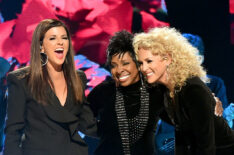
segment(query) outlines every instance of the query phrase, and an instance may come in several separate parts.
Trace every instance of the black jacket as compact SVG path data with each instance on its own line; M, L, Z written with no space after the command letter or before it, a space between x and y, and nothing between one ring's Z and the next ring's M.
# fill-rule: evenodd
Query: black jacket
M71 95L71 87L68 86L68 93L65 105L64 107L60 105L59 100L48 85L48 90L41 90L43 91L47 91L52 104L43 105L38 103L35 99L33 99L28 87L27 82L28 74L27 76L28 68L24 68L19 70L9 73L8 78L8 94L9 92L6 126L5 131L6 137L5 144L4 155L83 155L88 154L87 146L78 133L78 130L88 135L96 133L96 121L93 116L91 111L86 103L76 103ZM79 71L79 74L85 86L86 82L86 77L83 72Z
M174 105L169 102L169 106L167 107L169 113L175 121L176 127L175 135L176 145L175 150L176 154L181 155L214 155L217 150L227 147L234 149L234 133L229 127L225 120L221 117L214 116L215 101L211 91L209 89L198 77L194 77L186 80L186 85L182 87L181 91L175 94L174 101L176 106L172 108L168 108ZM175 110L169 110L173 108ZM167 103L164 104L167 105Z
M98 131L100 138L99 144L95 152L96 155L123 155L123 149L119 131L118 126L116 114L115 107L116 87L114 81L104 82L95 87L91 92L88 97L88 101L90 102L91 108L93 110L94 114L100 121L98 127ZM150 90L152 95L150 95L149 116L148 123L143 135L143 137L138 140L131 148L131 155L151 155L155 153L154 136L159 113L163 110L163 92L159 88L155 88ZM140 96L133 92L133 94L129 94L129 98L128 98L130 102L137 102L137 100ZM138 90L140 82L127 87L128 91ZM133 115L130 112L129 115ZM131 112L135 113L134 110ZM127 114L128 116L128 111Z

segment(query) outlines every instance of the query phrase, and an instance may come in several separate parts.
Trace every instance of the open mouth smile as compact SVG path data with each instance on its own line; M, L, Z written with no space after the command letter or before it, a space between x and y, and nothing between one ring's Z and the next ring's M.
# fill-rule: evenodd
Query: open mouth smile
M119 80L122 81L126 80L129 76L130 75L127 75L119 77Z
M64 53L63 55L64 49L62 48L58 48L55 50L56 56L58 59L62 59L64 55Z

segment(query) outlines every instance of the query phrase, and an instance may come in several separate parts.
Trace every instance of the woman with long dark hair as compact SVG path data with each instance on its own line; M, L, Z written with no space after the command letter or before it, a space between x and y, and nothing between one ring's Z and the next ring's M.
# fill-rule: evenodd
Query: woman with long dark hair
M85 74L81 71L76 71L74 64L74 56L71 41L70 34L65 24L59 20L53 19L47 19L40 22L37 26L34 32L31 45L31 53L30 66L9 73L8 78L8 94L9 92L6 126L5 130L6 138L4 152L5 155L58 155L68 155L88 154L87 146L78 133L78 131L91 135L96 133L96 122L86 102L84 91L87 80Z

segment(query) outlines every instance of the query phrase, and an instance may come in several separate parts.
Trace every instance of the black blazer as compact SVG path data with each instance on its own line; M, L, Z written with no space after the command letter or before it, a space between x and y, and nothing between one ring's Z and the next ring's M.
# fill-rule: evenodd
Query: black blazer
M198 77L194 77L186 80L186 85L182 87L181 91L175 94L174 101L176 106L172 108L169 108L174 104L170 104L167 106L168 101L164 101L168 111L174 120L176 125L175 137L176 143L175 152L179 155L214 155L217 150L225 148L234 149L234 133L229 127L223 117L218 117L214 115L215 101L211 91L209 89ZM175 110L169 110L173 108Z
M88 150L87 146L83 140L78 134L78 130L88 135L96 134L96 122L89 107L86 103L75 103L71 94L71 87L68 86L68 93L65 105L61 106L58 99L49 86L48 85L48 90L41 90L43 91L47 91L52 104L43 105L38 103L35 99L33 99L27 84L28 72L28 68L25 68L9 73L8 78L8 104L6 126L5 131L6 137L5 144L4 155L83 155L88 154ZM87 80L85 75L82 71L78 71L78 73L85 86Z

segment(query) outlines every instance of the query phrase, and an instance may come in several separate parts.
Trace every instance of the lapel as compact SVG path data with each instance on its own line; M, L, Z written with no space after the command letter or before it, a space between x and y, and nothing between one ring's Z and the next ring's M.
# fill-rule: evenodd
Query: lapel
M75 102L73 99L71 92L71 89L68 85L68 92L66 102L64 106L61 106L61 105L57 97L50 87L48 89L48 93L50 98L50 102L52 102L47 104L48 105L43 106L46 113L49 118L57 122L62 123L70 123L78 120L78 116L81 111L81 107L80 104L73 103ZM70 108L64 107L67 105L71 106Z
M77 121L78 121L78 116L80 112L81 111L77 108L81 106L74 106L74 108L78 109L75 111L78 111L77 115L76 115L73 113L69 111L63 107L60 107L56 105L47 105L43 106L43 107L48 117L53 120L59 123L71 123Z
M181 120L182 122L180 115L180 106L179 97L179 93L175 93L174 99L175 109L175 121L179 124L181 124Z
M175 119L174 110L172 106L172 101L170 97L169 96L169 91L167 91L169 90L165 91L164 96L164 103L165 109L168 115L171 120L171 121L175 126L176 124L175 123Z
M71 94L70 93L70 86L68 89L68 93L66 101L66 104L69 104L70 107L69 108L61 106L57 98L53 92L51 92L53 90L49 90L50 92L49 92L51 99L52 102L53 100L53 104L48 104L44 106L43 107L44 110L48 117L52 120L58 123L66 123L68 126L70 135L73 140L82 144L85 145L85 143L79 135L78 132L79 124L79 120L82 110L82 104L78 103L79 104L73 103L75 102L73 99ZM57 102L59 103L56 103Z
M172 99L175 101L172 101L172 100L169 96L169 91L166 91L164 94L164 102L165 110L166 110L168 115L172 122L176 127L180 124L181 124L180 109L179 97L179 93L175 93L174 99ZM175 103L172 103L173 102Z
M183 88L180 92L176 93L174 98L176 107L175 108L175 113L176 121L180 127L182 129L187 128L185 129L189 128L191 120L189 116L185 107L185 103L186 104L184 100L183 99Z

